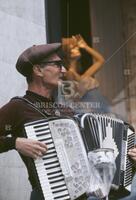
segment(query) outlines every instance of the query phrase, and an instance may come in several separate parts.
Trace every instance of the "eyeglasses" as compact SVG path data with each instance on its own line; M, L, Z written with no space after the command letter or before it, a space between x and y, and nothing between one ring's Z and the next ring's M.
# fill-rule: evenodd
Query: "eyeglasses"
M60 61L51 61L49 62L43 62L39 64L43 65L46 66L46 65L60 68L60 70L63 66L63 63Z

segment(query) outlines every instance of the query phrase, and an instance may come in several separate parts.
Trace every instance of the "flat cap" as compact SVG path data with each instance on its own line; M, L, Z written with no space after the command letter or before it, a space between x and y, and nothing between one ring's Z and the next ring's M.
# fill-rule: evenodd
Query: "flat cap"
M19 57L16 63L16 68L18 71L18 72L27 77L31 72L32 70L33 65L41 63L43 60L47 62L55 61L59 61L61 60L59 56L58 57L57 52L61 45L61 43L52 43L50 44L38 45L34 45L31 47L25 50Z

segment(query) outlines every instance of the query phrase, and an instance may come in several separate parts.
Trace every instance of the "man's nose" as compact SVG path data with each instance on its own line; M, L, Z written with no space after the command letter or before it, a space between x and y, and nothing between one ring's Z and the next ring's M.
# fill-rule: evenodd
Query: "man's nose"
M61 68L61 72L64 73L66 73L67 70L66 69L63 65Z

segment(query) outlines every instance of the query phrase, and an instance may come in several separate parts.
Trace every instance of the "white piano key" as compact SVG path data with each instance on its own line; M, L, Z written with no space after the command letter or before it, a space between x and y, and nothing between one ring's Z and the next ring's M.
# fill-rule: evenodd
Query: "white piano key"
M35 122L30 122L26 123L26 126L32 126L35 127L40 125L38 124L42 125L46 124L45 125L47 124L48 126L49 122L47 120L43 119L40 120L34 121Z
M44 196L44 198L50 200L54 200L53 195L49 195L47 191L42 193L45 195Z
M44 175L42 174L38 174L40 179L40 183L45 183L46 186L47 181Z
M67 196L58 198L57 200L70 200L70 196L68 194Z
M52 183L51 187L56 187L67 183L65 183L65 180L64 180L60 181L58 183L56 182L57 183Z
M61 176L61 177L54 178L49 180L51 182L53 182L58 181L58 182L62 180L64 177L65 176Z
M62 175L62 172L56 172L55 174L49 175L47 176L50 178L55 177L53 176L58 176Z
M42 157L38 157L38 158L34 160L35 164L38 164L43 163Z
M48 130L44 129L46 130L43 130L39 132L35 132L35 135L38 136L39 136L40 134L51 135L50 130L46 129Z
M58 161L58 158L56 156L55 158L47 159L46 159L42 161L46 164L47 163Z
M54 147L55 149L54 143L47 145L47 148L51 148Z
M45 158L49 158L53 156L56 156L57 158L57 153L55 152L51 154L47 154L48 152L42 157L42 159Z
M45 155L43 156L50 155L48 154L49 152L51 156L51 153L55 153L57 151L54 149L47 149L47 151Z
M32 126L28 126L30 127L25 127L26 132L28 137L33 136L31 135L35 135L35 134L34 130Z
M47 171L47 175L48 173L52 173L62 170L60 169L62 168L58 167L54 169L48 169Z
M53 163L49 165L44 165L48 168L49 167L54 167L59 165L60 166L59 162L55 162L57 163Z
M65 195L68 195L68 190L64 191L63 191L59 193L55 193L53 194L54 198L57 197Z
M53 200L52 190L51 192L51 187L48 181L48 177L46 175L44 181L39 175L40 184L43 190L41 191L46 191L44 195L47 199L47 196L50 196Z
M42 175L46 177L44 178L47 178L47 174L45 168L40 168L36 167L37 171L39 175L44 174Z
M33 125L34 129L38 130L44 128L45 127L49 129L49 125L48 122L46 123L41 124L41 126L38 125L38 128L36 124L34 127ZM43 127L43 125L44 125L44 126Z
M38 140L42 140L47 141L45 140L51 139L51 138L50 134L46 134L48 135L37 136L39 137L36 136L36 137Z
M62 186L64 187L52 189L53 193L54 192L62 190L67 190L67 187L66 186Z
M46 170L45 169L41 169L37 168L38 173L39 175L43 174L43 176L46 175Z
M48 187L47 182L45 179L40 179L40 184L43 189ZM49 189L50 189L50 188L49 187Z
M40 168L44 167L44 163L42 159L42 163L40 160L39 164L36 160L35 162L35 166L38 168L39 167Z
M46 130L50 131L49 126L47 124L46 126L34 127L33 127L36 133L41 131Z
M52 137L51 139L48 139L47 142L49 143L53 143Z

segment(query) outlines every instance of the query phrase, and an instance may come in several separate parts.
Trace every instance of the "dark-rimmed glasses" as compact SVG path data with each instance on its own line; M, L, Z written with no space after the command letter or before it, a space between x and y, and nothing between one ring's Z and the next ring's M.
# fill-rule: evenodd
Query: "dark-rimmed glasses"
M63 66L63 65L62 61L51 61L47 62L42 62L39 64L43 67L49 65L47 66L51 66L56 67L61 69Z

